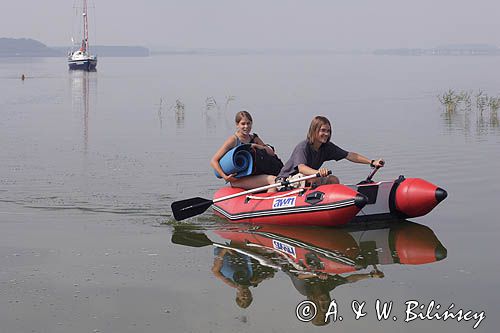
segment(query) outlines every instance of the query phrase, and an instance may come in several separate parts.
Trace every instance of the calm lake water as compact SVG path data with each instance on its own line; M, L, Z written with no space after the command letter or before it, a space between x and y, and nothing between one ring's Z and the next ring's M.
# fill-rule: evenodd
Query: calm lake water
M419 332L424 331L471 332L477 320L414 320L405 324L405 302L415 300L427 307L433 299L443 310L484 312L486 317L475 331L491 333L498 324L500 273L496 251L500 228L497 222L500 127L496 113L487 106L481 113L477 108L475 95L480 91L492 97L500 97L500 57L406 57L318 55L292 55L192 56L180 55L143 58L100 58L97 73L68 72L64 59L0 59L0 249L0 321L6 332L42 331L163 332L291 332L339 330L343 332ZM382 157L388 162L374 179L392 179L400 175L424 178L447 190L450 196L428 215L403 223L356 228L328 229L273 228L259 231L248 226L230 227L210 212L180 223L174 223L169 205L174 201L196 196L208 198L224 183L214 177L208 161L225 138L234 132L234 113L245 108L254 116L254 130L265 142L272 143L285 161L296 143L304 138L311 118L319 114L328 116L333 126L333 140L341 147L373 158ZM289 244L310 253L307 264L318 268L317 256L326 250L332 257L331 275L297 278L295 265L283 257L271 257L262 247L274 237L280 237L283 252ZM296 319L295 311L298 303L321 294L336 302L343 320L331 321L322 327ZM239 286L254 299L244 309L236 303L237 288L217 278L217 254L228 253L231 264L253 275ZM325 164L345 183L354 183L368 176L368 167L343 161ZM453 114L447 114L437 98L449 90L472 91L472 107L461 104ZM375 301L393 302L393 312L387 321L376 319ZM234 245L241 233L253 239L243 253L224 248ZM366 317L354 319L352 301L365 302ZM77 275L93 272L89 281Z

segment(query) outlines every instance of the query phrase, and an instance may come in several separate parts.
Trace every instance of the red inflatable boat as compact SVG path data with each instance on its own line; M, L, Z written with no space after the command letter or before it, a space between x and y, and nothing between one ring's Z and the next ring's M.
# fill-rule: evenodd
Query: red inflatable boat
M346 224L353 219L366 204L367 198L356 191L344 185L321 185L314 188L303 188L274 193L261 193L253 195L239 196L232 199L214 203L213 208L217 214L233 222L240 222L262 224L301 225L334 226ZM225 187L217 191L214 196L215 199L245 191L239 188Z
M243 192L243 189L228 187L222 188L215 193L213 208L216 214L232 222L240 222L260 224L299 225L334 226L343 225L351 221L398 218L405 218L422 216L430 212L440 202L446 198L447 192L431 183L419 178L405 178L401 175L397 180L374 182L368 179L356 185L324 185L301 188L274 193L262 193L237 196L231 199L217 202L217 198L221 198Z

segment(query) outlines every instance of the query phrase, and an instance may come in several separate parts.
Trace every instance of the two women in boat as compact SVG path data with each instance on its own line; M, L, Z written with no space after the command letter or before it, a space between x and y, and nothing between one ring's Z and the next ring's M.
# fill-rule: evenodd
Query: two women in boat
M225 174L220 164L221 158L231 149L242 143L251 144L252 148L265 150L268 155L275 156L274 150L263 142L256 134L251 134L253 121L251 115L246 111L241 111L236 114L235 120L237 130L234 135L228 138L211 159L211 165L217 173L234 187L249 189L273 184L278 181L289 180L319 173L321 177L310 180L311 183L330 184L336 184L340 183L339 177L332 175L328 175L328 169L322 167L324 162L332 160L338 161L344 159L357 163L368 164L373 167L381 167L385 164L383 159L370 159L356 152L349 152L339 147L331 141L332 128L329 120L323 116L314 117L310 125L306 140L300 142L293 151L291 156L277 175L261 174L235 178L236 174ZM305 186L306 184L294 183L298 186Z

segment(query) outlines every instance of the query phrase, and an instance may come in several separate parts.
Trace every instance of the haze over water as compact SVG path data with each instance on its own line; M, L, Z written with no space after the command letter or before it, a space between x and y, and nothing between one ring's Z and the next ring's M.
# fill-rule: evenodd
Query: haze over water
M395 302L400 315L406 300L416 299L427 304L434 299L444 307L454 302L456 308L486 312L486 318L476 331L489 332L498 324L498 269L495 244L500 236L497 219L500 128L495 114L488 109L483 111L458 109L454 115L447 114L437 98L448 90L484 92L493 97L500 96L500 77L493 71L500 66L499 57L408 57L317 55L191 55L139 58L100 58L96 73L68 72L64 59L0 59L0 218L1 290L0 321L7 331L87 332L97 329L103 332L256 331L297 332L322 329L295 319L295 306L305 297L296 291L286 273L279 271L253 289L253 303L243 310L234 303L235 290L213 276L214 249L210 246L191 248L170 242L174 226L170 209L170 202L196 196L208 198L224 183L214 177L208 161L222 142L234 132L234 113L246 109L254 116L254 131L286 161L296 143L304 138L312 116L323 114L332 121L334 142L347 150L359 152L371 158L383 157L388 163L374 179L392 179L401 175L426 179L447 190L450 196L428 215L411 221L429 227L448 252L444 260L424 265L379 265L385 277L338 286L331 294L347 312L351 300L365 300L372 310L376 299ZM373 313L357 321L350 317L322 328L350 331L419 332L426 330L445 332L471 332L472 322L440 321L377 321ZM344 161L326 164L344 183L355 183L367 177L369 168ZM220 238L218 229L225 224L210 212L184 222L212 239Z

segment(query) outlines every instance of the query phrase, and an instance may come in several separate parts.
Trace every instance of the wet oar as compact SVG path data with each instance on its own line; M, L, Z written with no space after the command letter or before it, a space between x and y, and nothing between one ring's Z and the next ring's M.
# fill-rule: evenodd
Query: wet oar
M227 196L211 200L198 197L183 200L174 202L171 205L175 220L180 221L200 214L206 211L213 203L231 199L236 197L254 193L263 191L281 186L287 186L290 184L314 178L321 177L319 173L307 176L306 176L288 181L284 181L253 189ZM330 170L328 174L332 174Z

